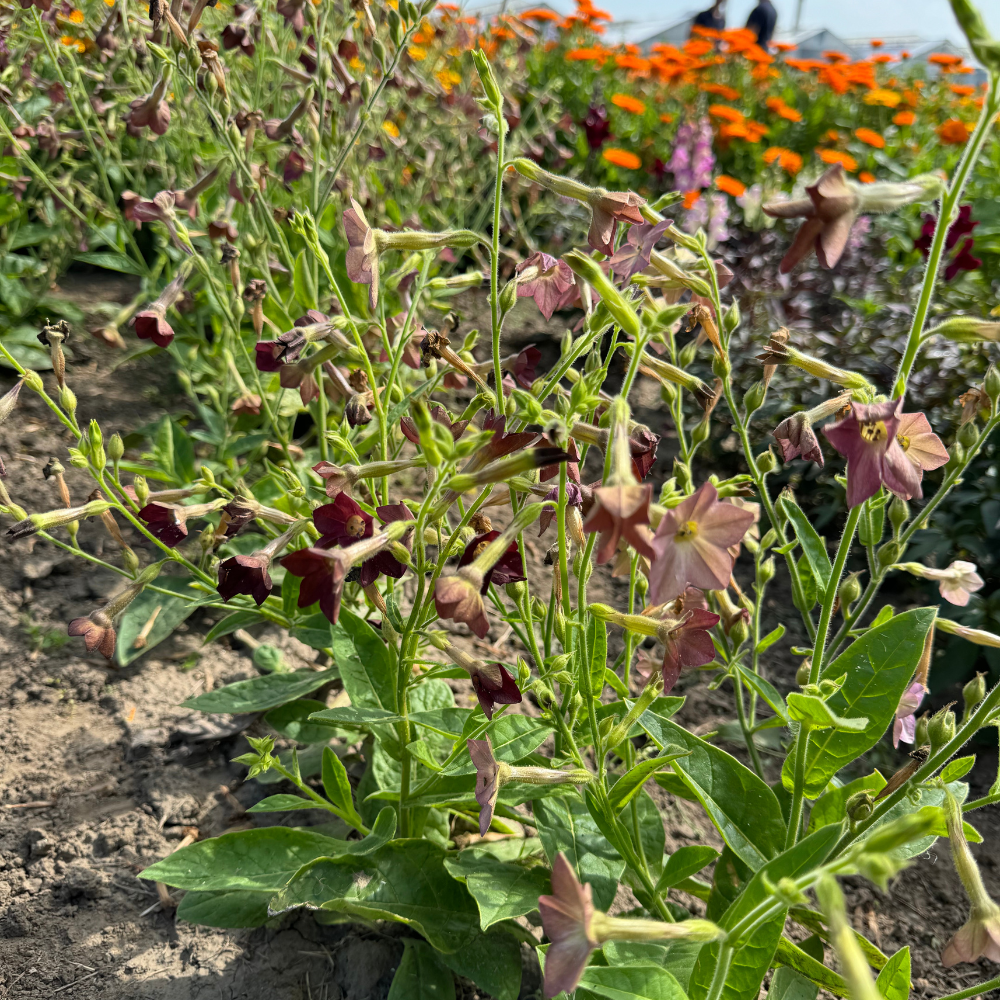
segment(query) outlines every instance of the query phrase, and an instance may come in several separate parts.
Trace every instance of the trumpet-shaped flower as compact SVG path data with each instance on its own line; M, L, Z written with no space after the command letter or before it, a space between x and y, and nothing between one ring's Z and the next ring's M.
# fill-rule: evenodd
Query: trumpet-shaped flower
M847 502L849 507L856 506L874 495L883 483L890 492L908 499L922 496L920 481L923 473L918 465L908 459L897 437L901 422L902 398L872 405L851 402L851 411L843 420L823 428L823 432L836 449L847 458ZM922 442L918 454L931 454L926 442Z
M577 295L574 275L568 264L542 252L535 252L516 266L517 282L517 297L532 297L546 321L550 319L555 311L566 308L572 304Z
M545 932L551 943L546 954L544 988L546 997L553 997L564 991L571 993L579 982L591 954L600 944L591 933L591 924L595 911L590 884L581 885L564 854L560 852L554 860L551 878L552 894L539 896L539 908Z
M313 511L313 522L322 536L317 547L326 548L336 545L345 546L364 538L372 537L373 531L373 517L362 509L358 503L345 493L341 491L331 503L320 506Z
M588 235L588 242L590 246L609 257L614 254L614 237L619 222L625 222L634 225L642 225L645 221L640 210L645 200L632 192L613 192L600 188L592 188L587 198L592 211L592 220Z
M655 603L662 604L679 597L690 586L705 590L718 590L727 587L734 560L728 549L741 541L754 520L753 512L719 500L717 491L711 483L706 483L674 509L666 511L652 540L653 558L650 571L650 596Z
M907 689L901 698L896 710L893 727L893 747L898 747L900 741L912 744L915 740L916 722L916 713L928 691L927 687L919 681L914 681Z
M906 456L914 466L922 472L937 469L949 461L949 453L939 437L934 434L926 417L922 412L905 414L900 413L896 435L896 439Z
M937 569L913 562L901 564L895 568L904 569L914 575L925 579L939 581L939 593L951 604L964 607L968 604L972 593L977 591L983 587L984 581L978 573L976 564L956 559L946 569Z
M270 556L259 552L254 554L233 556L220 563L218 571L219 579L217 590L224 600L228 601L238 594L250 595L259 607L270 594L273 586L269 572Z
M523 564L517 540L511 541L506 550L492 567L483 573L481 593L485 594L491 582L502 585L526 580L523 570ZM485 550L489 543L500 537L500 531L492 530L476 536L469 542L459 560L459 568L468 565Z

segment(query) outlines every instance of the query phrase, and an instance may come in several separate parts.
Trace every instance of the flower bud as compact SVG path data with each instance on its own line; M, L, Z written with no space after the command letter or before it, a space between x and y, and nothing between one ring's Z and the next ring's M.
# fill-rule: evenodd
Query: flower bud
M71 416L76 413L77 405L77 398L74 392L70 389L68 385L64 385L60 390L59 401L61 407Z
M889 518L895 534L898 534L902 527L909 518L910 512L907 502L900 497L895 496L889 507Z
M852 572L842 581L838 590L838 598L840 599L841 607L846 617L847 609L861 596L861 586L858 579L860 572Z
M877 555L877 562L880 568L886 569L898 560L902 552L903 548L900 544L894 541L889 541L879 548Z
M767 390L762 380L758 381L750 387L744 397L744 405L747 419L763 405Z
M956 717L949 705L933 715L928 724L928 735L932 750L932 754L944 746L954 738L956 726Z
M928 731L930 714L926 711L921 717L917 719L915 731L914 745L918 747L929 745L930 740Z
M741 616L732 625L729 633L730 637L733 641L734 647L738 649L749 636L750 632L746 618Z
M40 392L44 391L44 384L42 379L38 373L30 369L25 371L23 378L23 382L30 389L36 392Z
M502 108L503 98L494 76L486 53L481 49L475 49L472 54L480 80L482 84L486 98L494 108Z
M518 605L528 593L528 587L526 582L522 580L513 582L506 584L505 589L507 596Z
M531 607L532 617L536 620L540 621L545 619L547 615L547 606L538 598L532 598Z
M697 447L704 443L709 438L710 432L710 421L708 416L707 416L699 422L691 432L691 441L693 446Z
M852 824L863 822L871 816L874 805L873 797L869 791L865 790L856 793L849 797L845 805L845 812Z
M631 303L615 286L593 258L577 250L573 250L564 255L563 259L573 271L598 291L615 322L625 333L638 340L640 333L640 323Z
M801 688L809 683L811 670L811 660L804 660L797 669L796 676L796 682Z
M964 711L964 719L968 717L985 697L987 689L984 673L977 672L976 676L963 687Z
M379 38L374 38L372 44L373 55L383 69L386 65L386 52L383 44Z
M964 449L968 450L972 448L977 444L979 437L979 431L974 421L969 421L960 428L957 439Z
M763 474L767 474L774 471L778 463L769 445L767 450L758 455L755 459L759 472Z
M507 313L513 308L517 300L517 283L514 281L508 281L500 292L499 303L502 313Z
M140 507L146 506L150 492L145 477L139 475L135 475L133 483L136 497Z
M88 460L86 455L78 448L70 448L68 449L70 456L70 464L75 468L84 469L88 467Z
M1000 395L1000 373L995 365L991 364L985 376L983 386L985 392L995 406Z
M761 562L759 572L759 577L761 584L765 584L774 578L776 571L775 558L772 556Z
M108 454L112 461L116 462L120 461L124 454L124 445L123 440L117 432L112 435L108 445Z
M713 374L718 378L725 380L731 372L732 368L730 360L727 354L721 354L717 352L713 357L712 366Z
M741 315L738 300L734 300L723 316L722 326L727 334L732 334L739 325L741 319Z
M962 466L965 461L965 449L960 442L956 441L950 448L950 457L945 469L947 474Z
M681 368L686 368L691 365L695 358L697 350L697 340L691 340L683 347L679 353L679 363Z

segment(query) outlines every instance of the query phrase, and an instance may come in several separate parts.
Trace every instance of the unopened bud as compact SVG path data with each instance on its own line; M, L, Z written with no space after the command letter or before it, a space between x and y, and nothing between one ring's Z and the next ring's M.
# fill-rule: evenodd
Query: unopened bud
M907 502L900 497L895 496L889 507L889 518L895 533L898 533L909 518L910 512Z
M134 478L133 484L137 500L141 508L146 505L150 492L145 477L137 474Z
M886 569L894 563L898 561L902 551L902 546L898 543L894 541L889 541L879 548L877 555L877 561L880 568Z
M536 620L544 620L547 615L547 606L538 598L536 597L532 599L531 606L532 617Z
M928 724L928 735L933 754L952 740L955 736L956 722L955 714L951 709L949 705L933 715Z
M398 541L390 541L388 545L388 549L395 559L405 566L411 565L411 555L409 549L402 543Z
M598 727L601 741L606 744L607 738L614 727L615 721L614 716L609 716L601 720Z
M499 300L500 308L502 313L507 313L513 308L517 300L517 286L515 281L509 281L504 286L500 293Z
M694 447L700 446L707 440L710 434L710 421L707 415L695 427L691 433L691 440Z
M744 397L744 405L747 418L762 406L766 395L766 387L762 381L758 381L751 386Z
M966 684L963 688L964 710L964 719L968 717L980 703L985 698L987 689L984 673L978 672L975 677Z
M874 805L873 797L869 791L865 790L856 793L849 797L845 805L845 813L852 823L859 823L865 821L871 816Z
M860 572L853 572L846 577L842 582L838 590L838 594L841 604L841 608L845 610L856 601L857 601L861 594L861 586L858 579Z
M727 354L720 354L716 352L713 358L712 365L713 374L718 378L725 380L731 372L732 368L730 360Z
M966 450L973 448L977 443L979 438L979 431L974 421L969 421L960 428L958 435L958 441L962 446Z
M741 320L740 308L737 300L734 301L724 314L722 324L723 328L727 334L733 333L738 326Z
M778 463L770 447L768 449L757 456L755 460L758 469L760 473L765 474L772 472L777 468Z
M734 648L738 649L749 636L749 625L744 617L740 616L732 625L729 631L729 635L734 644Z
M765 584L775 577L776 571L775 558L772 556L761 562L759 572L759 577L761 584Z
M70 457L70 464L75 468L83 469L88 467L89 462L87 457L80 449L72 447L68 449Z
M112 436L108 444L108 455L114 463L120 461L124 454L124 444L120 435L116 432Z
M524 581L516 581L506 584L505 590L508 597L518 605L528 593L528 584Z
M991 364L987 371L984 379L983 388L990 400L996 405L997 401L1000 396L1000 373L995 365Z
M70 389L68 385L64 385L60 390L59 401L61 407L71 416L76 413L77 405L77 398L74 392Z
M918 747L929 745L930 740L929 735L929 713L926 712L917 719L915 731L914 745Z
M140 562L134 550L130 547L126 545L122 550L122 558L123 564L127 571L134 576L138 571L140 567Z
M811 660L804 660L797 669L796 676L796 682L801 688L809 683L811 670Z
M36 392L42 392L44 389L44 384L42 379L38 373L30 369L25 372L23 379L24 384L30 389Z
M950 457L946 467L946 472L950 472L962 466L965 460L965 449L960 442L956 441L949 450Z

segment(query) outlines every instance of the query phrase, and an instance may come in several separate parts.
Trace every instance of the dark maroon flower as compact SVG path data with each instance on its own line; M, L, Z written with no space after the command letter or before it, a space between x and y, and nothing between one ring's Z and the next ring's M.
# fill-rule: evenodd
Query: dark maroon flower
M485 594L491 582L500 585L527 580L523 572L523 565L520 552L516 541L512 541L504 553L493 567L484 573L481 593ZM467 546L459 560L458 567L469 565L483 550L488 544L500 536L500 531L493 530L474 537Z
M304 12L305 0L278 0L276 7L276 12L284 18L286 27L292 27L296 34L301 36L305 23L305 17Z
M963 237L972 235L974 229L979 225L979 221L972 221L971 216L972 205L968 204L961 206L958 218L952 223L947 232L945 242L945 248L949 250L953 249ZM920 237L914 241L914 245L925 257L929 256L937 221L933 216L926 214L922 216L923 222Z
M502 664L476 661L476 667L469 667L472 684L480 704L488 720L492 720L496 704L516 704L522 702L523 696L513 677Z
M320 506L313 511L313 522L322 536L316 546L320 548L328 548L332 546L347 546L363 538L370 538L373 533L373 517L365 511L350 496L342 492L331 503ZM401 518L391 518L396 521Z
M186 538L188 533L186 521L187 515L184 505L157 501L146 504L137 515L145 522L150 533L165 545L174 547Z
M161 76L157 81L151 93L146 97L133 100L125 117L128 134L134 137L141 137L144 129L148 127L157 135L164 135L168 128L171 118L170 107L164 99L168 82L168 76Z
M598 150L611 137L610 122L605 106L599 105L591 105L582 123L585 132L588 145L591 150Z
M275 341L262 341L255 344L255 359L257 370L265 372L275 372L280 370L283 365L292 363L298 359L307 342L304 336L296 328L282 333Z
M953 257L945 269L945 281L951 281L962 271L974 271L980 268L983 260L972 256L973 241L972 237L968 237L961 245L959 250Z
M529 390L537 377L536 370L542 358L541 351L531 343L524 348L505 365L515 379L524 389Z
M506 429L506 415L496 416L494 410L488 410L484 419L483 431L494 431L494 435L490 442L474 456L463 472L475 471L470 467L473 461L476 469L534 443L540 435L532 432L518 432L507 434Z
M566 464L568 481L577 484L581 482L578 462L579 454L576 441L571 437L566 450L570 457ZM557 464L545 466L539 470L539 482L545 482L559 475L561 464Z
M322 549L310 547L293 552L281 559L281 565L293 575L302 578L298 600L298 608L306 608L319 601L321 611L333 624L337 620L346 572L339 561L329 558L328 553Z
M251 596L259 607L271 593L272 583L269 572L270 558L262 553L255 553L251 555L236 555L225 560L219 565L218 574L219 578L217 590L226 602L239 594Z
M359 572L359 582L363 588L373 583L380 574L396 579L402 578L406 568L389 550L383 550L361 564ZM415 516L403 502L396 504L385 505L376 507L376 512L383 524L394 521L413 520Z
M650 470L655 462L660 436L655 434L645 427L640 425L635 428L630 436L629 441L633 471L638 480L643 480Z
M165 317L165 310L155 304L152 308L143 311L134 316L133 325L136 335L141 339L151 340L157 347L165 348L171 343L175 335L172 327Z
M306 162L304 157L298 151L290 150L283 163L282 170L283 182L286 186L302 177L306 169Z
M449 429L454 440L458 440L468 425L468 420L452 422L450 416L442 406L436 405L429 410L431 418ZM404 436L414 444L419 445L419 433L413 420L409 416L405 416L400 419L400 429Z

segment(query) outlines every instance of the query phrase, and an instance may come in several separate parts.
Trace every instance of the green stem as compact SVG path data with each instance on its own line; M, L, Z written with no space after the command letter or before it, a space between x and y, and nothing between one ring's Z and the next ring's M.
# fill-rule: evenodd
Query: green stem
M494 111L498 124L495 185L494 190L493 220L491 254L491 276L490 301L492 328L492 342L496 403L496 409L499 414L503 407L503 397L501 357L501 335L502 319L499 306L499 264L501 215L503 191L505 128L502 107L495 107Z
M964 1000L986 994L992 991L1000 988L1000 976L958 992L953 993L937 998L937 1000Z
M723 943L720 948L712 980L705 1000L720 1000L735 952L734 947L727 943Z

